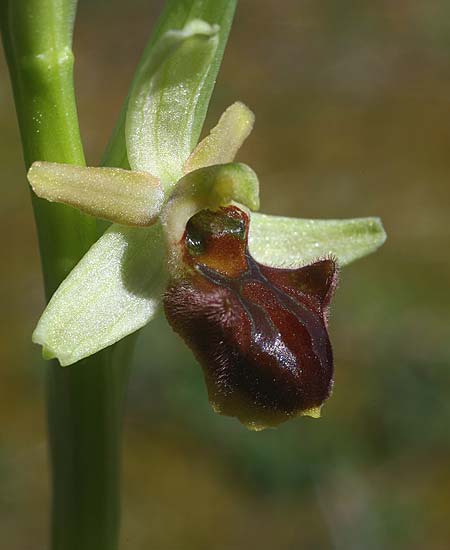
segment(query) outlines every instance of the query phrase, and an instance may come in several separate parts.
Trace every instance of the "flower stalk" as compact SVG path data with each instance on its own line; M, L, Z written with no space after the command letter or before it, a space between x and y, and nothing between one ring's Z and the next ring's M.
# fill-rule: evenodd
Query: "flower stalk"
M87 359L69 371L61 369L55 361L47 366L48 388L47 399L52 479L52 522L51 537L53 550L112 550L117 547L119 508L119 458L121 409L127 365L123 360L127 344L121 348L106 350ZM70 0L2 0L0 7L2 38L10 72L26 167L36 159L78 165L84 165L84 156L79 131L73 84L72 32L76 3ZM33 196L33 206L38 234L46 296L48 300L61 282L98 237L95 219L67 206L48 202Z
M119 459L121 412L134 340L133 336L79 361L72 369L61 369L55 361L48 365L48 410L52 476L52 550L114 550L118 544L120 506L119 501ZM26 167L37 161L84 166L84 156L79 132L73 84L73 57L71 46L76 0L0 0L0 19L3 43L10 72ZM161 52L160 39L169 33L180 39L180 31L185 29L211 40L214 47L209 56L207 67L195 92L195 110L190 119L187 151L194 147L200 133L227 39L237 0L168 0L161 16L145 50L134 80L131 93L140 92L145 100L146 83L143 77L155 52ZM44 281L48 300L84 254L99 237L98 227L104 227L93 218L71 207L43 200L33 195L33 203L41 253ZM125 134L128 97L102 162L110 167L129 168ZM158 224L135 236L131 227L120 233L108 232L108 238L116 236L123 243L129 265L134 266L133 249L148 237L158 235ZM73 205L80 196L72 191L84 182L77 177L71 179L63 197L47 196ZM130 277L127 281L133 290L143 283ZM133 235L128 248L127 231ZM99 211L90 211L88 204L87 213L99 215ZM110 203L101 207L107 210L111 207ZM108 195L99 193L101 201ZM205 21L199 27L195 20ZM130 219L130 209L124 215Z

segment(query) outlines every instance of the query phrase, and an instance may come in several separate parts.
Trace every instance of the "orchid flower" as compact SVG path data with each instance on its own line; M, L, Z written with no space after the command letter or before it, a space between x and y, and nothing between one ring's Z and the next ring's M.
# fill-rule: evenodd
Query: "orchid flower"
M83 167L41 162L34 163L27 176L37 196L68 204L113 223L57 289L34 330L33 341L42 346L44 358L57 358L62 366L70 365L122 339L151 321L163 303L170 324L189 345L204 369L210 401L217 412L237 417L252 430L272 426L297 415L319 416L321 406L331 393L333 378L332 352L327 329L328 308L336 285L338 268L376 250L386 238L379 218L361 218L345 220L305 220L259 214L259 182L253 169L233 160L254 126L254 114L241 102L234 103L223 114L215 128L197 146L191 139L198 133L193 115L199 107L199 93L217 48L219 28L197 19L180 30L166 32L150 57L130 95L126 117L127 156L131 169Z

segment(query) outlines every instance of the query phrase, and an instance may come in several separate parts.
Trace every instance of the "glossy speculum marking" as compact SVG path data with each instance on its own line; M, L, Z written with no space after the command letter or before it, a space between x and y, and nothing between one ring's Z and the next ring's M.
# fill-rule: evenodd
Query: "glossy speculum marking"
M332 350L327 330L327 311L336 285L337 273L335 262L331 259L325 259L297 269L279 269L261 265L253 259L248 250L249 216L237 207L231 206L215 212L206 210L199 213L189 221L181 243L186 271L186 277L172 282L167 291L164 302L167 317L172 327L190 346L203 368L210 400L216 411L222 414L236 417L253 429L274 426L297 415L317 416L323 403L331 393L333 372Z

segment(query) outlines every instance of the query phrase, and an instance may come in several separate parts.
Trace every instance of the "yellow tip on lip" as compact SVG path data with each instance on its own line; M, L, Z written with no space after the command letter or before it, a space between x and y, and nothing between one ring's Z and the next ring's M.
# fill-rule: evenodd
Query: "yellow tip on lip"
M321 417L321 406L317 406L319 407L314 407L301 412L300 416L308 416L312 418L316 418L316 419Z

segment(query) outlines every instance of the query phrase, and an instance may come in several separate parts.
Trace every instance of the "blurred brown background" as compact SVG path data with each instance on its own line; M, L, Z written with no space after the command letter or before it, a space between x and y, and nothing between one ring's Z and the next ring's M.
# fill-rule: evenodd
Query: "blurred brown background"
M251 433L231 419L217 417L209 407L200 369L182 343L171 333L162 317L143 331L138 344L125 423L122 549L240 550L355 549L445 549L450 547L450 364L450 254L450 4L444 0L241 0L210 112L208 128L227 105L240 98L257 112L256 129L239 157L258 171L264 212L322 218L381 215L390 238L379 253L344 269L330 321L336 361L336 388L321 420L299 419L270 432ZM44 304L35 232L10 90L3 57L0 61L0 247L1 251L0 300L0 546L13 550L44 549L48 546L49 491L46 446L44 364L29 337ZM81 0L76 30L76 78L81 125L89 163L98 163L143 45L163 2L152 0Z

